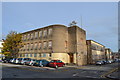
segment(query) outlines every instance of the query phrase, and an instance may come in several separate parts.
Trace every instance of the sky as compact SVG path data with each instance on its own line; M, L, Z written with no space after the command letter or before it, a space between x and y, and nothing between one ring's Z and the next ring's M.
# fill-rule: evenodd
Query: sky
M68 26L72 21L76 21L78 26L86 30L87 35L86 36L87 40L91 39L104 45L108 48L111 48L113 52L114 51L118 51L118 3L116 2L3 2L2 5L2 36L0 36L0 39L5 38L5 37L11 30L14 31L20 32L20 33L43 27L54 24L62 24ZM81 25L82 22L82 27Z

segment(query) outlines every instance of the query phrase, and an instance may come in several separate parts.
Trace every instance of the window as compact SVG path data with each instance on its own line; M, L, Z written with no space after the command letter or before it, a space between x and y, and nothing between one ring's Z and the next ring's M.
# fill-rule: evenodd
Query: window
M48 44L49 49L52 49L52 41L49 41Z
M37 43L36 41L35 46L34 48L37 49Z
M49 36L52 35L52 29L51 27L48 31L48 34Z
M26 35L24 35L24 40L26 40Z
M43 43L39 42L39 49L42 49L42 44Z
M52 57L51 53L50 52L49 57Z
M22 54L23 57L25 57L25 54Z
M45 54L44 52L43 57L46 57L46 53Z
M44 30L44 32L43 36L46 37L47 37L47 30Z
M24 40L24 34L22 37L22 40Z
M28 41L30 38L30 34L28 34L27 39Z
M35 38L38 38L38 32L35 32Z
M25 55L28 57L29 57L29 54Z
M40 52L39 57L41 57L41 53Z
M27 50L29 50L29 42L27 45Z
M33 32L31 35L31 39L33 39Z
M34 46L33 47L33 43L31 43L31 50L32 50Z
M47 42L44 42L44 49L48 48L47 47Z
M28 57L28 54L25 54L25 57Z
M65 41L65 48L67 48L67 41Z
M22 57L22 54L20 54L20 57Z
M30 54L30 57L32 57L32 54Z
M26 49L26 44L24 44L24 52Z
M35 52L34 57L37 57L37 54Z
M39 37L42 38L42 31L39 32Z

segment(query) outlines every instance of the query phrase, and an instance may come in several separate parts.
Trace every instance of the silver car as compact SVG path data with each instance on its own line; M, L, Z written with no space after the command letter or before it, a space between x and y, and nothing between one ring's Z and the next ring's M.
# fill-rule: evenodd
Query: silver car
M32 66L33 66L36 61L36 59L31 59L27 61L26 64Z
M27 62L31 59L29 58L22 58L21 62L19 63L25 65L26 63Z

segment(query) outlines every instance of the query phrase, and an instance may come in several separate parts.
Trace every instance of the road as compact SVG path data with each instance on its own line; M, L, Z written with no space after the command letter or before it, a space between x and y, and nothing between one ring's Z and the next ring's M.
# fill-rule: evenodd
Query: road
M80 66L69 66L58 68L58 69L46 67L40 68L42 67L29 66L23 65L19 65L7 63L0 63L0 66L3 68L0 68L0 71L2 71L2 78L86 78L99 79L106 78L105 75L106 77L106 73L108 76L107 72L108 73L112 70L118 67L118 63L106 64L107 65L98 66L94 65Z

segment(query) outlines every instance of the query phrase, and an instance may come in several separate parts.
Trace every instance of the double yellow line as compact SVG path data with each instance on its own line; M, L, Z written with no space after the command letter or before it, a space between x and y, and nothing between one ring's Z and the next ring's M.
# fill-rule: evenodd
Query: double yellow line
M106 78L106 76L118 70L120 68L115 68L106 73L100 76L103 78Z

